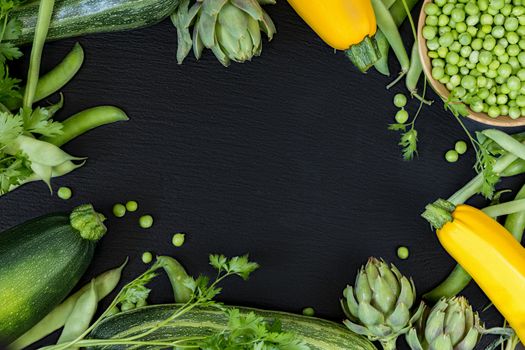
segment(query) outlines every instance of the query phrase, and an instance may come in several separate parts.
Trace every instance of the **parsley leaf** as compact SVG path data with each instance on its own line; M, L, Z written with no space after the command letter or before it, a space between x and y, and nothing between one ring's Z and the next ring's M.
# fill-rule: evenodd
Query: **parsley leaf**
M53 121L52 118L57 111L63 106L63 98L61 97L60 101L57 103L48 107L38 107L31 111L23 110L22 114L24 122L24 127L25 131L38 134L49 137L58 135L62 133L62 124L59 122Z
M418 134L416 129L412 128L401 135L401 138L399 144L402 148L402 153L404 160L408 161L413 159L416 154L417 156L417 150Z
M6 145L15 139L22 134L23 130L23 122L22 117L18 115L14 115L8 112L0 112L0 145Z
M33 171L31 169L30 161L24 155L20 153L13 155L8 155L0 152L0 194L8 193L12 186L20 185L23 181L33 174Z

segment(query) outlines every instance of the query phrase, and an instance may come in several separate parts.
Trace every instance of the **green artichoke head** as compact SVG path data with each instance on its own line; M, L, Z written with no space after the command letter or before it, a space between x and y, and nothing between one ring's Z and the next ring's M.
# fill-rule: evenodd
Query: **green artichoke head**
M250 61L252 57L261 55L262 49L262 41L261 30L271 40L276 32L275 24L261 6L265 4L274 4L276 0L196 0L190 8L190 0L183 0L176 11L171 17L172 21L177 28L178 38L178 49L177 54L178 62L181 64L193 46L195 58L200 59L204 48L210 49L224 66L228 66L231 61L240 62ZM193 26L193 31L190 35L190 26Z
M423 305L413 309L416 298L415 286L412 280L402 275L396 267L376 258L370 258L366 265L359 270L354 286L347 286L343 293L344 297L341 301L341 305L348 319L344 321L345 325L354 332L366 336L373 341L380 341L384 349L395 349L396 340L399 336L408 332L412 325L420 316L423 310Z
M454 298L442 299L429 311L425 310L416 327L410 330L406 336L407 342L412 350L473 350L480 340L483 330L478 314L474 312L472 308L464 297L452 297Z

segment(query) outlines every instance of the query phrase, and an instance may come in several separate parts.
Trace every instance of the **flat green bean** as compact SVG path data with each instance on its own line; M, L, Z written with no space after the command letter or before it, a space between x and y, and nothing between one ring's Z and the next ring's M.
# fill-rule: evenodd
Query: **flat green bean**
M521 174L525 172L525 160L521 159L517 159L506 168L501 174L504 177L508 177L517 175Z
M417 92L417 84L423 71L422 64L419 55L418 44L417 39L413 45L411 52L411 60L410 67L407 73L405 81L407 89L410 91L411 95L415 97L424 103L431 104L431 102L426 100L421 96Z
M90 287L91 283L89 283L70 296L47 315L37 324L8 346L8 350L19 350L25 348L30 345L64 326L68 317L73 309L77 301ZM105 272L94 278L98 301L101 300L111 293L118 284L120 280L122 272L127 263L128 259L120 266Z
M176 260L168 256L158 256L157 261L164 269L169 279L173 289L174 296L175 302L180 303L185 303L192 299L191 298L193 293L192 290L184 285L184 281L188 276L187 272L181 264Z
M74 115L62 122L63 127L62 134L51 137L43 137L41 140L48 142L59 147L79 136L97 127L119 121L124 121L129 120L125 112L118 108L113 106L99 106L97 107L89 108Z
M62 332L57 342L59 344L70 342L74 340L81 335L88 329L97 309L98 303L98 299L95 286L95 282L93 279L90 284L90 288L79 297L73 309L67 319Z
M518 212L525 211L525 198L516 200L504 203L495 204L485 208L481 210L489 216L495 218L502 216L513 214Z
M378 28L382 31L395 53L401 65L401 70L400 77L406 74L410 66L410 62L400 34L396 24L390 13L384 4L379 0L372 0L372 4L376 17ZM390 86L396 83L401 78L397 78Z
M379 51L381 55L380 59L374 63L375 69L380 73L386 76L390 76L390 72L388 64L388 55L390 47L388 41L383 33L380 29L377 29L375 36L376 42L378 46Z
M495 142L503 149L513 154L521 159L525 159L525 147L522 143L515 139L511 136L499 130L493 129L489 129L482 131L482 134Z

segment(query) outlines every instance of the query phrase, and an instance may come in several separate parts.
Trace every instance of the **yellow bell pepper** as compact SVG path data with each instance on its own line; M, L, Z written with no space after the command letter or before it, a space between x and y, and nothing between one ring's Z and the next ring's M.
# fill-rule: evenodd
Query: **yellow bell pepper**
M287 0L295 10L316 33L329 45L335 49L340 50L346 50L348 55L353 62L361 71L365 71L377 61L380 57L376 42L373 37L377 30L375 14L370 0Z
M422 216L436 228L439 241L448 253L468 272L512 327L523 343L525 339L525 249L503 226L480 210L467 205L461 205L455 206L451 203L443 200L439 200L427 206Z

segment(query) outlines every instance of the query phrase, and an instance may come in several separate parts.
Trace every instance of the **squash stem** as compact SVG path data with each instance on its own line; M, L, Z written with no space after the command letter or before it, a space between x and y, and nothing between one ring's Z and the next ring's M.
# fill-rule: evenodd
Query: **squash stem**
M421 216L429 222L433 228L437 230L441 229L445 224L453 220L452 213L455 209L455 205L443 199L439 199L433 203L426 206L425 209L426 209Z
M365 72L379 60L381 56L381 53L376 42L375 37L366 36L360 43L352 45L349 49L345 51L347 56L352 62L361 72Z

